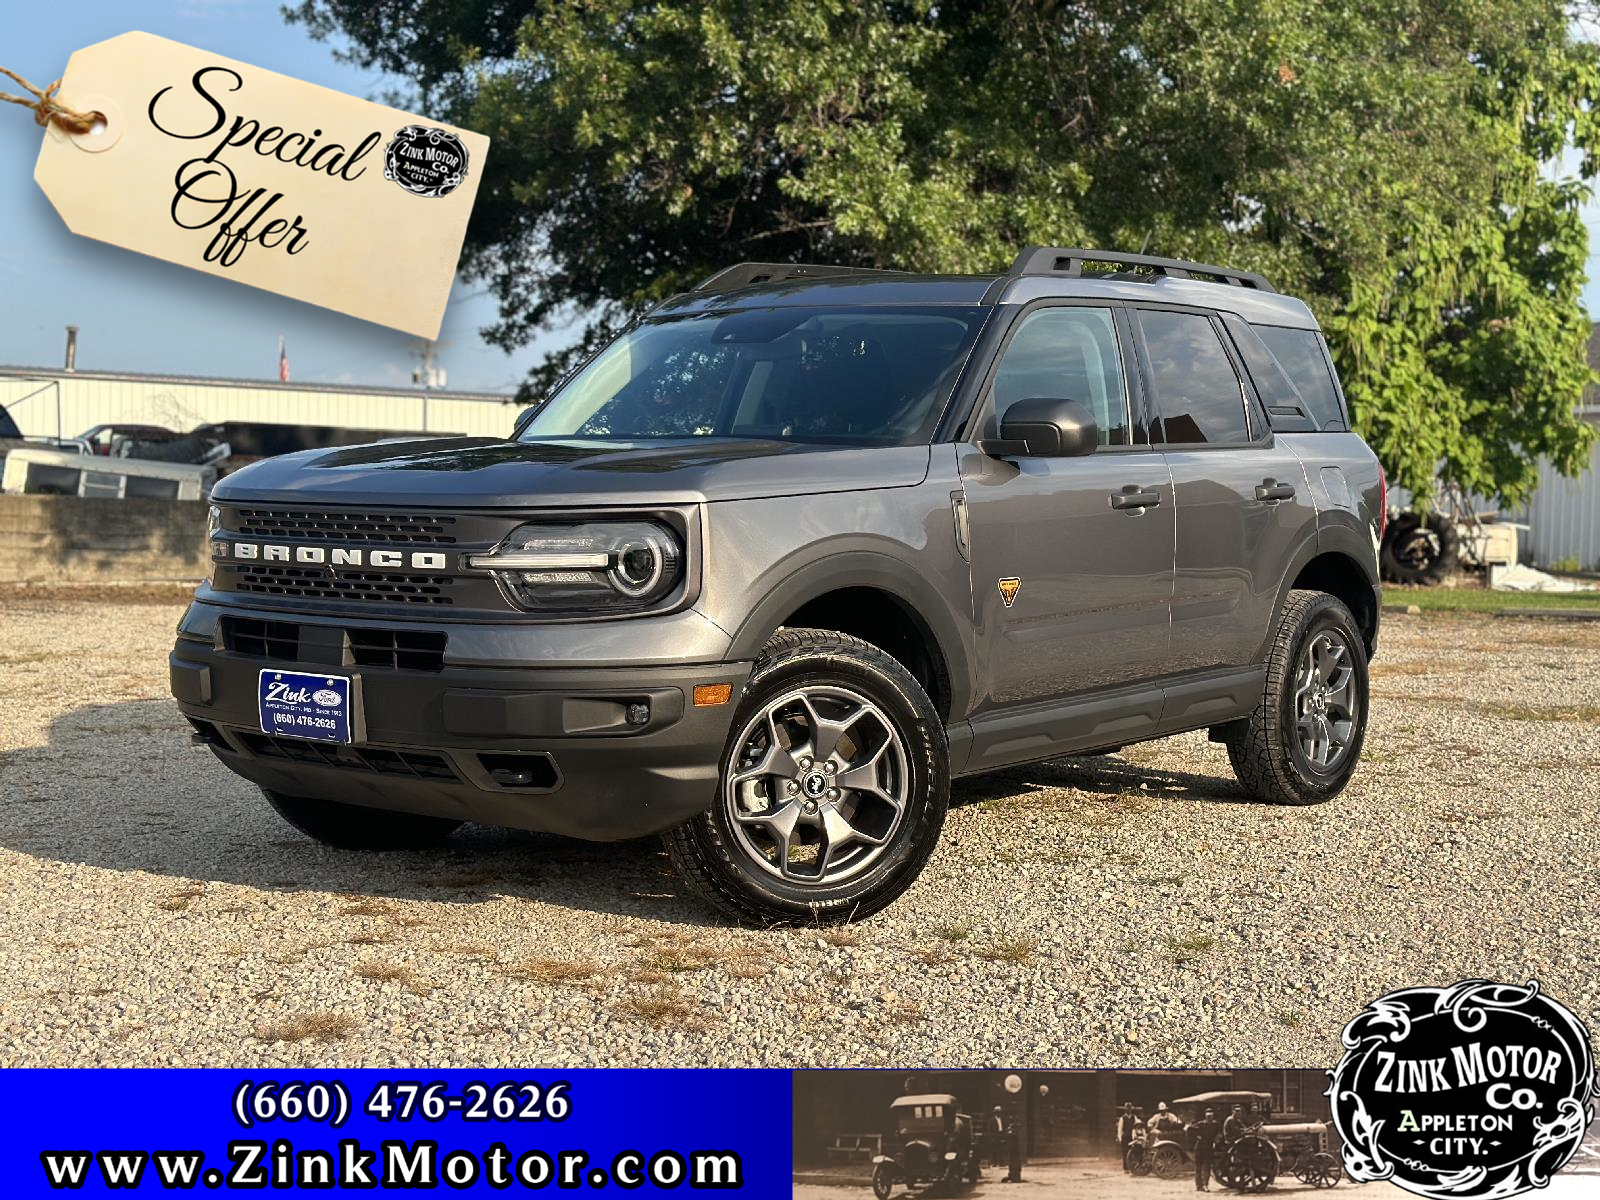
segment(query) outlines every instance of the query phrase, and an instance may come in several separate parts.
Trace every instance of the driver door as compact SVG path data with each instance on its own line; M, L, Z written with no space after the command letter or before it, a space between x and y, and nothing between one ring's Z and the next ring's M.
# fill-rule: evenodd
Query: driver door
M1168 668L1174 571L1173 485L1163 455L1151 448L1144 420L1136 418L1129 378L1129 330L1111 306L1047 302L1019 315L990 375L977 426L979 436L995 437L1006 408L1019 400L1042 397L1076 400L1090 409L1098 425L1098 447L1077 457L996 459L969 445L961 448L961 467L969 526L973 613L984 654L974 760L1005 757L1002 746L985 752L978 722L983 710L1047 704L1158 678ZM1150 724L1160 717L1157 691Z

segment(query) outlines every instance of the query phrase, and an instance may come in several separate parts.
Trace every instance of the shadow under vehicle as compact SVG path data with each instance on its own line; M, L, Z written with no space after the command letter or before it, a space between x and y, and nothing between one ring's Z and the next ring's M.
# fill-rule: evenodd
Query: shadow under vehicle
M1135 1142L1127 1152L1127 1168L1135 1175L1154 1174L1163 1179L1176 1179L1193 1167L1194 1141L1187 1129L1210 1107L1221 1118L1235 1103L1252 1109L1244 1136L1228 1141L1218 1137L1212 1163L1212 1174L1225 1187L1243 1192L1262 1192L1282 1173L1292 1174L1302 1182L1318 1188L1335 1187L1343 1176L1337 1158L1328 1151L1327 1123L1317 1121L1273 1121L1271 1094L1265 1092L1207 1092L1173 1101L1171 1107L1186 1127L1181 1133L1147 1134L1144 1142Z
M896 1130L886 1141L894 1152L874 1157L872 1189L877 1200L888 1200L896 1186L945 1185L952 1190L962 1182L976 1183L980 1177L971 1116L957 1111L958 1101L949 1094L904 1095L893 1102L890 1110L896 1122Z

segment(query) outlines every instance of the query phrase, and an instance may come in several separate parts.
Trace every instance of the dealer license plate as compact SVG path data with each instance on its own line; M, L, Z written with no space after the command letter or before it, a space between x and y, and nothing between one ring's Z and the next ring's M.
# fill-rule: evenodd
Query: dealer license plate
M259 713L262 732L274 735L342 743L351 742L352 687L350 677L264 669L259 674Z

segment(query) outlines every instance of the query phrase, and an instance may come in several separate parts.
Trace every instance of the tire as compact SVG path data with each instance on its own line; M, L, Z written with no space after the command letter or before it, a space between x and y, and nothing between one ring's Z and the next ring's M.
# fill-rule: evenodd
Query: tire
M280 817L307 836L325 845L345 850L388 851L431 848L447 838L463 823L452 819L290 796L262 788L263 794Z
M887 1164L879 1163L874 1168L872 1179L872 1187L876 1200L889 1200L894 1188L894 1179L892 1171L888 1169Z
M863 919L894 901L920 874L938 841L948 804L948 752L943 723L925 691L902 665L877 647L839 632L785 628L766 643L736 713L722 760L717 795L707 812L661 835L671 862L692 893L738 921L759 926L840 923ZM853 775L859 786L843 785Z
M1453 572L1459 555L1460 541L1454 522L1440 513L1419 514L1403 513L1388 526L1380 550L1380 568L1383 579L1400 584L1429 585L1441 583Z
M1268 657L1266 685L1260 702L1250 716L1220 730L1236 777L1252 797L1272 804L1305 805L1325 802L1343 790L1359 763L1369 708L1368 676L1365 645L1353 617L1341 601L1325 593L1294 589L1288 595ZM1324 677L1321 666L1330 659L1340 660L1348 676L1342 702L1344 721L1335 685L1347 678L1339 668ZM1309 681L1308 708L1302 725L1300 689L1305 688L1308 655L1321 681ZM1320 732L1328 734L1326 758L1315 735ZM1316 716L1319 695L1323 704L1323 724L1318 726ZM1342 645L1342 657L1332 651Z

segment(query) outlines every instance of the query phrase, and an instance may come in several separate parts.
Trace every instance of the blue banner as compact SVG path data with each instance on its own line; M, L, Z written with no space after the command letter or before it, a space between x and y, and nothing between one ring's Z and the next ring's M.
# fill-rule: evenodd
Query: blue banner
M0 1172L5 1194L275 1190L456 1190L479 1193L717 1191L776 1198L790 1194L791 1086L789 1072L773 1070L417 1070L285 1071L281 1070L15 1070L0 1075Z

